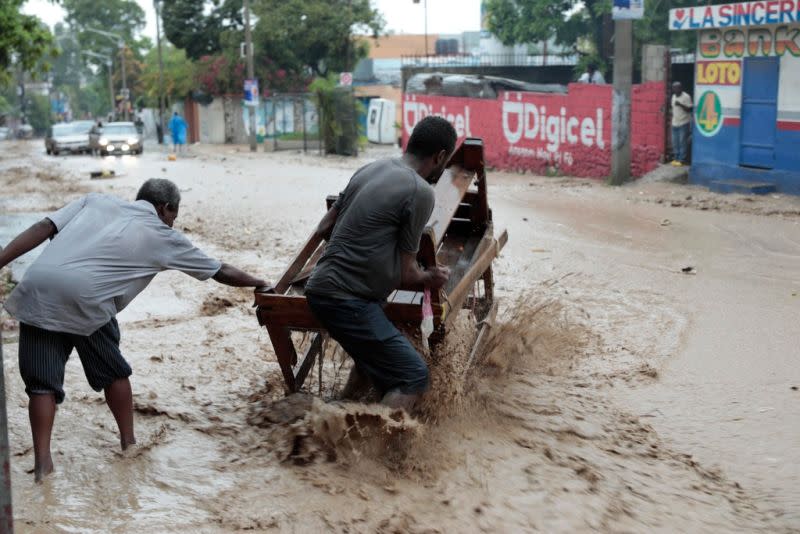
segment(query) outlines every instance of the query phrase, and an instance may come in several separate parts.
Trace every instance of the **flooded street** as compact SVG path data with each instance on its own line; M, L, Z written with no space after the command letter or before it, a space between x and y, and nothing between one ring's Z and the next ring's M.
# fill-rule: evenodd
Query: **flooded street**
M569 532L595 530L620 532L797 532L800 522L800 197L720 197L686 185L636 184L614 189L594 181L489 172L489 197L496 228L507 228L510 239L494 269L502 314L487 362L457 408L413 430L412 446L399 461L384 447L339 449L335 457L296 466L285 453L300 428L283 429L254 424L272 400L282 398L282 381L268 337L254 317L251 292L194 280L176 272L163 273L119 316L123 353L131 364L139 448L132 454L119 453L115 423L101 396L90 389L74 354L67 366L66 399L57 412L53 438L56 472L41 485L34 485L27 401L19 371L15 329L3 332L17 532L228 532L240 530L295 532ZM191 146L191 154L171 163L155 146L137 158L45 157L40 142L0 143L0 245L43 215L93 190L132 199L144 179L161 176L175 181L183 196L177 227L209 254L275 281L324 213L325 196L339 192L357 167L380 156L399 154L392 149L369 150L356 160L293 153L253 154L235 146ZM348 413L349 407L318 408L328 423ZM89 171L115 170L113 179L89 180Z

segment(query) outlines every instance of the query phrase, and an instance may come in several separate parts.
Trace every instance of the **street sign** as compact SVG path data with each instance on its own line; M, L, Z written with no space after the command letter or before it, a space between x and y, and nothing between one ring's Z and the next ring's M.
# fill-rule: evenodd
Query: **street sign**
M340 74L340 80L339 84L342 86L351 86L353 81L353 77L352 72L343 72L341 73Z
M644 18L644 0L613 0L612 17L615 20L636 20Z
M255 79L246 79L244 83L244 101L245 105L252 106L257 106L259 102L259 98L258 81Z

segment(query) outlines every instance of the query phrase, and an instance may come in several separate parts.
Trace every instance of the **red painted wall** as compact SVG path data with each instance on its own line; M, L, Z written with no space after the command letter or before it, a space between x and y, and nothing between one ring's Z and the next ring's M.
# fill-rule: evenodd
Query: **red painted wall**
M550 170L567 175L602 178L609 175L611 166L611 127L612 87L607 85L570 84L567 95L518 92L504 92L495 100L420 95L405 95L403 105L403 140L404 146L417 122L429 114L445 116L455 126L460 141L467 137L479 137L484 140L486 163L492 167L511 170L529 170L542 174ZM663 156L665 143L665 84L657 82L635 86L632 95L632 171L635 176L640 176L655 167Z

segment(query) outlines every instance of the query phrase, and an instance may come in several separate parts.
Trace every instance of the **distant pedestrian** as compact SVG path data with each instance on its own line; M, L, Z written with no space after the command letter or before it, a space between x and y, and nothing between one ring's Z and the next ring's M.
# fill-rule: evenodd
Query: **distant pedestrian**
M174 112L173 116L169 123L168 127L171 133L173 144L173 151L176 153L186 144L186 136L187 124L183 118L176 112Z
M690 125L692 116L693 104L691 96L683 91L681 82L675 82L672 86L672 97L671 101L672 115L672 133L673 155L672 165L678 167L683 166L687 161L687 147L690 130Z
M581 75L578 81L579 83L600 84L605 84L606 82L601 72L597 70L597 66L595 62L590 62L587 66L587 72Z

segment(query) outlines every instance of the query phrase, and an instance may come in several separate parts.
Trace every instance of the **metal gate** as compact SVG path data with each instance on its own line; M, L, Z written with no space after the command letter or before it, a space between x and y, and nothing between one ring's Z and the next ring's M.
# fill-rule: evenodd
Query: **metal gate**
M265 147L269 150L302 150L306 152L310 150L322 151L322 142L320 132L320 121L317 107L311 95L306 93L293 93L291 94L278 94L265 98L262 104L265 112L266 131L264 139Z
M777 104L779 73L779 57L767 57L765 58L744 58L741 120L740 163L745 166L769 169L773 168L775 163L775 149L777 118Z

